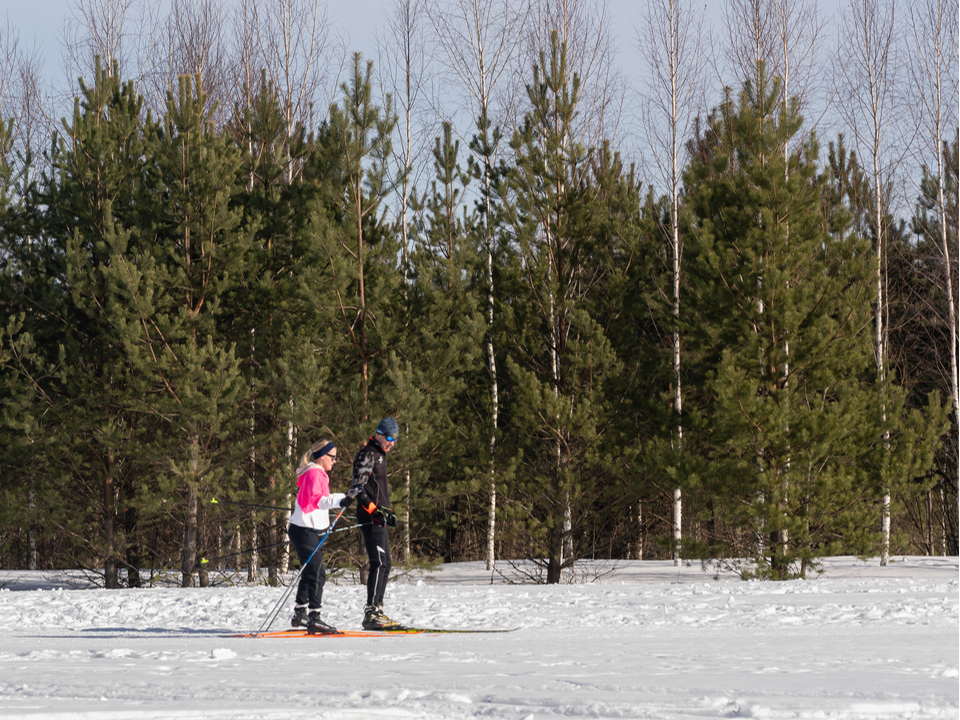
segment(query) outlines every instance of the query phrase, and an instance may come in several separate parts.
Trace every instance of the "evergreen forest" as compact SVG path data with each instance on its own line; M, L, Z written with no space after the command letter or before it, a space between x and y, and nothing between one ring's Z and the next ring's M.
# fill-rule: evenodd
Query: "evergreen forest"
M738 63L702 104L671 93L647 95L647 109L666 108L656 133L612 121L611 86L586 58L590 25L559 25L548 12L591 17L583 2L505 3L512 11L486 19L516 43L496 55L459 111L419 126L422 149L413 141L415 53L344 54L328 103L304 102L285 74L252 50L228 83L209 50L185 29L154 84L109 44L85 44L70 107L43 133L25 84L0 85L0 568L85 569L107 589L147 585L164 577L188 586L243 581L275 583L297 563L285 536L302 454L322 438L340 449L331 482L334 493L351 484L351 460L384 416L396 417L401 438L387 458L393 507L402 522L390 532L395 568L421 568L439 562L486 561L488 570L532 582L577 581L577 560L672 560L735 570L745 577L802 578L818 569L818 557L958 554L956 3L926 2L953 23L945 56L922 55L941 35L912 34L915 57L934 58L938 71L911 75L942 89L947 109L919 104L913 137L926 137L934 151L901 157L894 172L881 139L884 85L869 108L849 101L850 125L864 132L823 131L786 52L774 43ZM348 511L325 548L328 569L361 574L364 555ZM396 2L406 26L453 42L456 14L410 15L420 2ZM650 37L678 38L685 3L649 0ZM685 58L676 45L647 47L655 77L679 77ZM864 73L859 98L875 97L883 74ZM730 1L730 8L768 10L776 3ZM181 7L180 21L217 2ZM874 7L881 18L885 2L851 3Z

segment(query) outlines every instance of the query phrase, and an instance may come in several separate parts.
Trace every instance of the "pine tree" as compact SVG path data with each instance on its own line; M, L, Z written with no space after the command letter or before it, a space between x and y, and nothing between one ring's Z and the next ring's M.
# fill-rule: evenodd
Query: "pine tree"
M36 314L28 312L27 289L37 283L27 219L30 190L26 185L31 158L25 158L23 167L17 170L14 145L14 119L6 120L0 117L0 259L0 443L4 448L0 462L0 522L6 529L3 546L7 558L19 566L35 570L40 566L39 547L44 532L43 515L37 512L37 467L44 465L43 459L49 446L42 421L46 407L42 390L59 382L56 369L51 367L30 330L36 327Z
M177 93L168 93L167 110L149 145L149 158L159 177L162 194L151 199L151 242L136 263L118 263L111 271L117 285L124 290L131 320L125 325L127 360L135 371L139 399L134 409L160 424L149 452L157 483L143 496L148 511L175 516L183 526L181 565L184 586L192 586L198 559L211 539L207 537L201 500L220 492L222 482L231 481L244 448L232 442L243 433L240 409L249 394L233 344L226 344L219 317L236 309L224 307L243 275L252 234L231 202L239 190L240 153L228 138L214 130L204 95L189 76L181 78ZM207 582L205 569L200 567L200 584Z
M465 195L472 177L459 165L459 143L453 140L452 126L447 122L432 151L435 177L425 198L414 205L422 219L411 236L415 240L410 257L409 292L402 352L411 369L409 388L397 387L410 437L405 439L404 458L416 459L411 468L414 480L408 506L429 555L442 554L446 562L456 559L457 536L464 529L475 539L481 532L474 522L485 515L483 497L487 487L482 436L487 424L486 382L472 383L482 363L482 339L486 328L480 308L483 290L480 241L476 215L467 211Z
M121 528L118 501L128 508L136 491L137 463L131 440L145 429L130 410L131 378L122 340L123 304L118 302L109 274L126 256L138 257L143 189L151 177L144 159L144 135L152 120L141 117L142 102L129 83L121 85L115 66L110 73L97 62L92 85L81 84L72 119L53 150L52 169L39 198L44 210L37 240L28 251L38 281L24 286L25 305L34 307L28 328L38 345L47 349L45 363L57 370L58 386L40 389L48 407L44 423L57 448L50 477L69 484L75 491L52 487L41 493L41 502L63 491L78 498L67 514L54 509L51 514L66 532L103 561L105 587L119 586L118 564L127 564L129 583L137 584L137 559L133 544L123 541L135 528ZM124 563L128 549L133 555Z
M512 142L517 164L508 177L506 217L516 258L508 323L511 343L508 365L511 375L510 430L522 455L523 479L511 489L525 517L516 517L530 533L524 549L534 557L546 557L546 582L559 583L563 570L572 566L576 556L574 540L584 509L597 501L604 432L612 424L613 402L607 388L622 369L602 322L606 315L604 296L611 262L622 252L621 240L640 201L618 158L606 148L594 151L581 145L573 133L579 97L579 78L568 71L565 47L554 34L549 58L542 56L527 90L531 108ZM621 202L625 193L634 203Z
M310 282L316 286L306 290L315 305L323 309L327 331L335 336L330 338L331 364L338 370L331 379L346 412L338 419L360 428L359 433L369 432L368 425L388 410L370 396L371 386L387 378L374 378L374 372L388 363L389 346L393 340L391 316L399 296L398 249L381 216L383 197L392 185L387 168L390 151L390 137L396 122L389 96L382 108L373 102L371 81L372 63L363 64L360 54L355 52L352 75L342 86L342 102L330 106L328 123L321 129L316 160L322 168L313 175L325 184L324 200L331 223L317 221L312 229L315 251L324 275Z
M226 335L235 343L251 396L243 411L248 414L250 454L243 464L249 481L236 486L234 499L256 504L290 506L299 449L316 432L318 408L322 401L325 371L303 347L316 326L315 315L297 298L308 246L305 236L309 213L303 211L319 193L315 184L302 182L302 172L312 148L302 125L290 132L278 94L264 74L249 107L237 108L231 128L242 151L241 177L245 187L236 201L245 214L244 223L256 229L243 281L234 286L229 303L232 315L224 317ZM265 515L266 545L275 548L285 534L287 515L283 510L266 513L234 507L221 511L221 518L250 525L249 547L258 547L258 517ZM277 569L285 567L284 554L275 552L268 563L269 583L278 583ZM250 575L255 577L259 554L249 554Z
M711 116L707 154L697 155L684 178L692 214L690 330L700 350L696 368L708 391L699 405L698 440L705 456L704 479L714 499L717 533L714 548L727 557L745 554L755 560L751 572L778 579L803 575L817 557L837 552L866 553L875 546L874 522L883 488L895 474L921 474L929 462L929 443L938 437L942 413L904 417L901 397L890 383L879 383L872 369L869 293L870 248L855 233L833 232L821 210L820 195L827 185L818 175L816 141L807 139L796 152L785 156L781 149L802 127L795 101L781 102L778 82L760 66L756 85L747 83L736 104L730 98ZM877 442L887 429L896 448L887 453Z
M923 166L920 190L912 220L912 237L906 233L892 239L889 275L891 309L889 321L891 360L903 384L909 389L909 405L922 407L929 392L938 391L943 398L954 398L950 429L937 452L934 476L912 486L910 496L905 498L905 508L917 508L910 513L917 529L916 541L923 552L931 554L951 554L956 552L958 537L957 505L958 445L956 394L957 313L954 305L958 283L958 142L943 143L941 166L945 175L940 181L929 168Z

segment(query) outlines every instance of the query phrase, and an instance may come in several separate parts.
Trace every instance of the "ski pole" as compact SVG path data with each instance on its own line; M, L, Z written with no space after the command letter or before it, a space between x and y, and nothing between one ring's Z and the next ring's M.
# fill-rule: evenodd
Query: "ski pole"
M286 540L280 542L248 549L233 553L212 558L201 558L199 563L205 564L249 553L256 552L272 548L290 544L290 540ZM345 532L362 526L359 524L355 524L340 528L333 531L335 533Z
M200 564L207 564L250 553L257 552L289 544L289 540L276 543L243 550L233 553L211 558L206 558L204 557L200 559Z
M335 526L344 512L344 508L341 508L334 520L321 538L317 545L311 553L306 562L302 563L300 569L295 577L278 602L253 636L257 637L269 629L289 595L297 584L300 576L315 554L322 546L333 530Z
M223 504L257 509L274 510L292 512L293 508L283 506L279 506L259 504L230 501L221 501L215 498L210 499L211 504Z

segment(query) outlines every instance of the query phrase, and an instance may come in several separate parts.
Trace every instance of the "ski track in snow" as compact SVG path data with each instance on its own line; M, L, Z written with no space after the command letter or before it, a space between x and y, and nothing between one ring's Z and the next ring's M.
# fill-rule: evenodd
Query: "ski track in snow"
M545 719L550 718L817 718L847 720L913 720L958 717L960 608L957 558L903 558L887 568L849 558L828 559L823 578L778 583L746 582L658 562L619 563L613 572L595 572L594 581L550 586L494 583L479 563L454 564L418 580L397 580L388 587L386 612L396 619L430 627L520 627L515 633L271 640L230 637L230 633L257 630L285 588L243 587L129 589L125 590L73 589L65 574L4 571L0 581L0 717L63 720L133 718L293 719L456 720L463 718ZM345 629L358 628L365 591L356 585L327 585L324 618ZM271 627L286 627L291 600Z

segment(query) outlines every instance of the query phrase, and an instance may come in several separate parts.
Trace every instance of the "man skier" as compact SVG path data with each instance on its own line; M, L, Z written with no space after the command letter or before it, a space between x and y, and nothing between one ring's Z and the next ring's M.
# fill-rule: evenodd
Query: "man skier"
M362 627L366 630L382 630L400 627L399 623L392 620L383 613L383 600L391 566L388 528L397 526L397 518L390 506L389 492L385 457L398 440L399 425L393 417L386 417L381 420L374 434L356 456L353 468L353 486L348 494L357 500L356 516L369 561L369 572L367 582L367 596Z

